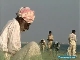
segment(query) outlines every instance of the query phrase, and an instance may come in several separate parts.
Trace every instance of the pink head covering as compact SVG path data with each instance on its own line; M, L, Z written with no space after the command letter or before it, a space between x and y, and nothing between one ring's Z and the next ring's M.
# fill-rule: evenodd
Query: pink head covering
M35 17L34 13L33 9L32 11L29 7L21 7L17 14L18 14L18 16L23 18L27 23L33 23Z

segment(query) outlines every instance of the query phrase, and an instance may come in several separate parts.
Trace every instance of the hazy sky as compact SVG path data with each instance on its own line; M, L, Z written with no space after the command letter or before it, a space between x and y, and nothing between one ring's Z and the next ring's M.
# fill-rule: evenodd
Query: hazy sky
M48 31L50 30L52 31L54 36L54 40L57 41L61 42L68 43L68 35L70 34L72 29L75 29L76 31L78 42L79 43L80 43L79 30L79 0L0 0L0 30L2 30L2 29L6 24L8 21L16 17L16 14L15 14L18 10L20 7L27 6L34 10L35 11L35 15L36 17L34 23L30 26L30 30L22 33L21 35L22 35L21 37L21 41L26 42L35 41L37 42L42 39L47 39Z

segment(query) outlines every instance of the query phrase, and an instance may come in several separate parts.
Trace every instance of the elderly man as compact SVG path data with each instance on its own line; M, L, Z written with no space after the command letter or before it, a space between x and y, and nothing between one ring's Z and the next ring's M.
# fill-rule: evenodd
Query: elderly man
M46 43L44 39L41 39L40 44L39 42L41 50L44 52L45 46L46 48Z
M53 40L54 40L52 33L52 31L49 31L48 40L47 38L48 42L48 48L51 49L52 49Z
M68 54L70 56L76 56L76 41L77 41L76 37L75 30L72 30L72 33L70 34L68 39L69 41Z
M5 58L6 60L10 60L10 57L15 54L15 53L21 49L21 43L20 36L20 32L22 32L29 29L29 27L34 20L35 16L34 13L33 9L32 11L29 7L21 7L17 13L16 12L17 17L12 19L13 20L10 20L3 30L1 35L0 38L0 50L4 52L5 54Z

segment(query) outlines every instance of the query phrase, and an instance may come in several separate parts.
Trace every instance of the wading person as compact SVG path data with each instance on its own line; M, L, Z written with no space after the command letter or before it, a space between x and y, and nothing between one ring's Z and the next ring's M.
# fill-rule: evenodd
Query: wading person
M10 60L10 57L14 55L15 53L21 49L21 43L20 36L20 32L24 32L24 31L29 29L29 27L33 22L35 17L34 13L33 9L32 11L29 7L21 7L17 13L16 12L17 17L12 19L12 20L9 21L3 30L1 35L0 38L0 50L4 52L5 56L5 58L6 60Z
M76 56L76 41L77 41L75 32L77 31L73 30L72 29L72 33L70 34L68 39L69 41L68 54L70 56Z
M52 51L52 46L54 38L52 34L52 31L49 31L48 40L47 38L48 42L48 48L51 53Z
M41 50L44 52L46 45L46 43L44 39L41 39L40 44L39 42Z
M54 57L57 56L60 48L60 43L57 41L53 43L53 47L54 53Z

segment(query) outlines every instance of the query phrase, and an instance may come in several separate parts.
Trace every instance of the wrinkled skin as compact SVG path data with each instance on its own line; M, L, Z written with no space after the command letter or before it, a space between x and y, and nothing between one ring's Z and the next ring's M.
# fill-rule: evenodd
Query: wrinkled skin
M19 23L20 25L20 30L23 31L29 30L29 25L30 27L31 23L27 23L23 18L17 16L16 19Z
M29 26L32 24L26 22L26 21L23 20L22 24L20 26L21 31L24 31L29 30Z

